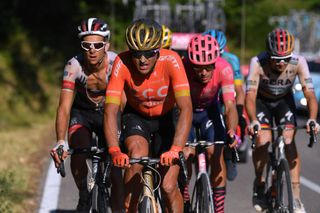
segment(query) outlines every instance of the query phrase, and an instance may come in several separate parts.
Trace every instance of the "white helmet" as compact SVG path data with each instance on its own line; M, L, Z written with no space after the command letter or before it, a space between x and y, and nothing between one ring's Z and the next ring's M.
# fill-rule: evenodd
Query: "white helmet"
M90 18L86 20L84 20L82 21L80 26L78 26L78 30L79 30L78 36L80 39L85 36L88 35L99 35L105 37L106 41L110 39L110 30L108 29L108 25L103 20L96 18Z

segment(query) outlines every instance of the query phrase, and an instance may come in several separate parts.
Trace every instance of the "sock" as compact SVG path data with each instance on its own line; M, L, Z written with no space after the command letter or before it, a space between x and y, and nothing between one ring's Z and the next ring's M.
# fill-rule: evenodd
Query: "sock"
M224 203L225 199L226 189L225 187L217 187L213 188L213 197L214 207L215 213L224 213Z
M190 201L190 196L188 188L189 190L189 183L186 183L186 184L183 191L183 199L185 203Z

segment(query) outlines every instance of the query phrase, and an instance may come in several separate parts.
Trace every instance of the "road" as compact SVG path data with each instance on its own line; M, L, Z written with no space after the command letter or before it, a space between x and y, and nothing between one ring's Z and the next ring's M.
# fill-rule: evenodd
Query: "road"
M301 167L301 188L302 200L308 213L319 213L320 211L320 144L315 144L313 148L311 149L307 147L308 137L305 133L305 130L299 130L296 139L298 149L301 155L302 164ZM245 164L238 164L238 176L236 180L227 184L227 193L225 205L225 212L227 213L231 212L244 213L254 213L255 211L252 207L251 202L253 177L253 168L249 158L249 162ZM58 175L53 173L55 179L61 180L60 183L55 184L58 189L58 192L49 192L49 195L43 197L49 197L50 200L46 199L42 198L42 206L39 211L39 213L50 212L57 212L61 213L74 212L74 209L77 203L77 197L76 190L69 168L69 163L66 161L67 177L61 179ZM57 199L53 196L59 196L55 205L50 204L50 201ZM44 189L44 194L47 192ZM304 122L298 121L302 124Z

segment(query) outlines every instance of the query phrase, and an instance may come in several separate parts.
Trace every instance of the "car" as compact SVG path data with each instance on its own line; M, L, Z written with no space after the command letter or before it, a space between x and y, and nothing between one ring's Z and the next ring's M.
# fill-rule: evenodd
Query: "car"
M293 88L294 99L297 110L302 113L307 113L308 111L307 105L307 101L305 97L304 96L302 89L302 85L301 85L298 77L296 77ZM318 61L312 60L314 61L307 61L307 63L309 67L310 72L313 83L314 89L318 104L320 104L320 63L319 59Z

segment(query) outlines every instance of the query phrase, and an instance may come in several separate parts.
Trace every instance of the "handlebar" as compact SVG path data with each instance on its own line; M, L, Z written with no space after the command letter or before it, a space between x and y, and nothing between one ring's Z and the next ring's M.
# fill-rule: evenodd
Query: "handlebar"
M254 124L253 131L254 132L252 136L252 141L251 148L254 149L255 149L256 145L255 143L257 135L258 135L259 126L256 124L255 126Z
M66 173L65 172L64 160L62 158L64 150L63 149L63 145L60 145L56 151L61 162L60 166L57 168L57 172L59 175L59 172L61 176L64 177L65 177Z
M317 143L317 139L315 131L315 126L316 128L315 122L311 121L309 124L310 131L310 135L308 147L312 148L313 144L316 143Z
M106 152L106 148L100 148L96 146L92 146L92 147L85 148L69 149L68 148L68 152L67 150L68 155L79 154L101 154ZM60 166L57 169L57 173L61 175L63 177L67 176L66 175L65 171L64 160L62 160L63 152L64 154L63 145L60 145L57 149L56 151L58 155L61 162Z
M233 147L232 150L232 162L235 163L240 161L240 159L237 148L235 147ZM236 139L234 135L232 138L227 134L227 140L226 140L228 144L232 144Z
M312 147L314 143L317 143L317 139L315 129L315 122L311 121L309 124L310 130L309 136L310 135L308 147ZM268 128L264 127L260 129L263 130L270 130L275 131L282 132L286 130L303 129L307 128L305 126L301 127L288 127L285 125L279 125L276 127L270 127ZM258 125L255 125L253 128L254 132L252 136L252 149L256 148L255 147L256 138L258 133Z

